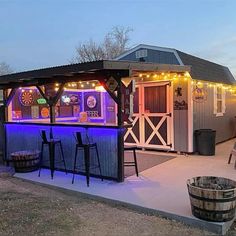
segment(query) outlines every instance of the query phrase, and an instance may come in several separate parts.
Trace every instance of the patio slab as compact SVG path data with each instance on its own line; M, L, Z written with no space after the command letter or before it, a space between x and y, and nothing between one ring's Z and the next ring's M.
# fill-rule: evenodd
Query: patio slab
M234 168L234 159L230 165L227 164L229 153L233 146L235 140L231 140L216 146L216 156L203 156L191 155L187 156L179 155L176 158L153 167L140 173L140 177L132 176L125 179L125 182L119 183L112 181L102 181L99 179L91 178L90 186L88 189L84 176L76 176L75 183L71 184L72 175L60 172L56 172L53 180L51 180L49 170L42 170L40 179L36 172L26 173L18 173L14 176L24 179L36 182L90 195L111 201L119 202L133 208L153 214L158 214L162 216L180 221L193 226L200 227L218 234L225 234L234 221L221 223L209 222L198 219L192 216L186 183L186 180L195 176L211 175L224 177L236 180L236 172ZM164 156L163 151L160 155ZM170 156L169 152L167 155Z

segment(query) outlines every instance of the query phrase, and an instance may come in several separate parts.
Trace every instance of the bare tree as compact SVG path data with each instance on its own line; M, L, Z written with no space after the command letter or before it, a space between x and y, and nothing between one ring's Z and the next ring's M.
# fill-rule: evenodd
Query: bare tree
M0 75L3 75L12 73L13 71L11 68L8 64L4 62L0 62Z
M76 48L76 55L72 60L71 62L74 63L100 60L105 59L113 59L118 56L125 51L128 50L128 44L130 40L129 35L129 34L132 30L131 28L127 27L128 28L116 26L111 29L112 30L105 35L103 42L99 43L97 43L91 39L88 42L82 43L77 47Z

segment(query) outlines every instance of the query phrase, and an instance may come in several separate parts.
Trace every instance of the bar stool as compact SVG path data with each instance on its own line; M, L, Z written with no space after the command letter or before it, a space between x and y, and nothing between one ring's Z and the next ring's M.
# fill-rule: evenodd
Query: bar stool
M40 160L39 171L38 176L40 177L42 163L43 161L43 157L44 145L48 145L49 151L49 158L51 174L51 178L53 179L55 167L55 150L56 145L58 145L60 149L62 161L57 161L56 163L63 162L66 174L67 174L66 164L65 161L64 154L61 141L60 139L54 139L53 137L52 130L50 130L50 139L47 139L46 131L42 129L40 135L42 139L41 150L41 156Z
M74 183L75 173L78 168L82 166L77 166L77 155L79 150L83 150L84 152L84 163L83 167L85 167L86 177L87 185L89 188L90 170L90 169L94 168L98 168L100 173L101 179L103 182L103 175L102 177L101 167L100 163L98 150L97 145L96 143L90 143L87 134L86 134L88 142L85 144L83 143L81 134L80 132L76 132L75 134L76 144L75 150L74 165L73 173L72 184ZM96 153L97 161L98 164L93 166L90 165L90 149L95 149Z
M125 146L124 149L124 151L133 151L133 155L134 161L124 161L124 167L129 167L134 166L135 168L137 178L139 176L138 172L138 168L136 154L137 147L135 146Z

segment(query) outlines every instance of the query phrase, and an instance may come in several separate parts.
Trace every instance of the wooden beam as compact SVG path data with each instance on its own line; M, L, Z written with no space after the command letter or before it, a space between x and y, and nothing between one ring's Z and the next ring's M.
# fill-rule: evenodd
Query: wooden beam
M118 105L118 99L116 95L114 94L116 93L111 92L108 87L104 79L98 81L100 82L100 83L112 98Z
M46 101L49 106L49 100L46 96L44 92L42 91L41 87L37 85L36 87L40 93L40 94Z
M124 133L122 115L122 84L121 77L117 76L113 76L116 80L118 84L117 89L117 113L118 125L120 128L119 132L118 133L117 146L118 144L117 152L118 170L117 169L118 180L119 182L123 182L124 180Z
M61 83L58 90L56 94L53 98L53 105L57 105L56 104L58 101L63 92L63 90L65 83Z
M16 90L14 87L13 90L12 88L10 92L9 95L7 94L4 95L6 96L4 100L4 105L8 107L11 101L15 94Z

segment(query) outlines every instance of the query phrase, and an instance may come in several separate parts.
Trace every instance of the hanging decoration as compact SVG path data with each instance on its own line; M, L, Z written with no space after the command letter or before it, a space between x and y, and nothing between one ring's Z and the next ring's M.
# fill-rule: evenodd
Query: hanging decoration
M200 88L200 87L196 85L196 88L193 90L192 95L194 101L198 103L201 103L206 101L207 99L207 93L205 89L204 88Z

